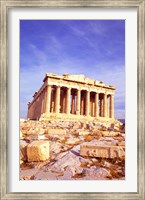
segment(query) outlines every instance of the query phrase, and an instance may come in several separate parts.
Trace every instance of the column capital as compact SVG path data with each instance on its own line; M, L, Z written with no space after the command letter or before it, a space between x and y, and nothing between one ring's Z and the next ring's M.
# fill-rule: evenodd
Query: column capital
M47 84L44 89L49 86L53 87L52 86L54 85L50 84ZM42 89L42 91L43 91L43 90Z
M56 85L57 89L58 88L62 87L60 85Z
M99 94L101 92L97 91L93 91L97 94Z
M114 94L109 92L107 92L107 95L114 96Z
M89 87L88 89L87 87L86 91L89 92L91 92Z

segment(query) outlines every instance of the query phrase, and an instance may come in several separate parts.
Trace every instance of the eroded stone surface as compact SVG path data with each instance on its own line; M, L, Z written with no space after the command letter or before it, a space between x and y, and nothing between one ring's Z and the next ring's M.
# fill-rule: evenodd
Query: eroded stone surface
M113 137L118 136L120 132L108 131L103 131L102 134L104 137Z
M88 143L83 143L82 145L81 143L80 151L80 155L85 156L97 157L106 158L121 158L125 156L125 154L124 149L120 146L115 146L101 145L101 143L96 144Z
M94 180L105 180L109 178L110 180L112 177L110 173L107 169L103 168L97 168L96 166L92 166L88 169L87 168L85 174L86 172L86 177L84 177L83 180L85 178L87 180L88 179L92 179L92 176Z
M91 133L88 131L81 131L80 130L79 135L87 135Z
M71 145L77 144L81 141L79 140L81 139L77 138L70 137L70 139L69 137L65 143Z
M112 121L85 121L79 122L75 121L65 121L61 120L57 121L53 119L48 121L35 121L29 120L21 121L20 126L20 130L22 131L23 135L21 142L21 148L25 150L23 154L24 159L19 161L21 165L20 170L20 179L23 180L97 180L120 179L124 179L125 173L125 168L124 157L116 157L112 152L113 158L107 157L108 156L108 150L106 153L102 152L107 156L103 157L96 157L96 154L92 156L80 155L80 146L87 142L92 145L100 145L103 150L103 146L111 148L116 147L121 147L125 152L125 135L121 126L119 126L119 121L110 122ZM28 144L31 146L34 142L49 142L49 158L43 161L40 161L40 157L43 155L37 150L38 144L36 148L35 155L33 156L34 150L31 157L37 157L38 161L30 161L30 159L28 163L25 145ZM65 134L54 133L55 129L60 130L65 130ZM90 134L85 134L79 135L79 132L87 132ZM53 129L53 133L48 133L48 129ZM112 134L108 134L111 132L115 132L117 135ZM107 134L103 136L103 132ZM39 134L40 131L43 134Z
M48 134L57 134L55 135L60 134L65 135L66 134L66 130L62 129L49 129L47 130Z
M27 160L27 147L28 143L27 143L23 141L23 143L21 140L20 147L20 160L25 161ZM21 163L22 163L22 162L21 161Z
M31 162L44 161L48 159L49 159L49 142L47 141L33 141L32 143L27 146L27 152L28 162Z

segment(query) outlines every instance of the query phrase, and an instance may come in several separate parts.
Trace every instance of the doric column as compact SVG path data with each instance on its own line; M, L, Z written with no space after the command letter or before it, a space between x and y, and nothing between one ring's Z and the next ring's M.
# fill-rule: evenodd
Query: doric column
M84 115L84 94L82 92L81 101L81 115Z
M55 111L55 91L53 87L52 94L52 102L51 106L53 106L51 108L51 112L54 113Z
M104 108L103 110L104 105L103 101L104 102L103 98L102 97L100 100L100 115L102 118L104 114L103 113Z
M98 93L96 93L95 96L95 117L98 118Z
M78 88L77 92L77 96L76 107L76 115L80 115L80 102L81 96L81 92Z
M42 102L42 113L45 113L45 106L46 108L45 99L45 95L46 97L45 90L46 92L45 88L43 91Z
M46 95L45 106L46 104L45 111L46 113L50 113L50 107L51 93L51 85L48 85L46 89Z
M55 113L59 113L60 111L60 86L57 86L56 90L55 103Z
M85 112L86 110L85 115L88 116L89 116L89 112L90 104L90 91L86 91L86 99Z
M66 101L66 114L70 114L70 98L71 92L71 88L67 88Z
M114 95L111 95L110 98L110 118L114 118Z
M92 107L93 109L92 97L90 97L90 102L89 104L90 108L89 112L90 111L89 113L91 117L92 115Z
M107 116L109 119L109 98L110 98L107 94L107 107L106 105L107 112Z
M104 107L103 105L104 109L104 117L107 117L107 94L104 94Z
M63 113L63 90L61 90L60 95L60 113Z
M66 104L66 93L64 91L63 98L63 104L62 102L63 108L63 113L67 112L66 111L66 106L65 108Z
M74 114L75 114L75 96L76 95L72 94L72 98L71 109L71 113Z
M43 109L44 99L44 91L42 91L41 98L41 115L43 113Z

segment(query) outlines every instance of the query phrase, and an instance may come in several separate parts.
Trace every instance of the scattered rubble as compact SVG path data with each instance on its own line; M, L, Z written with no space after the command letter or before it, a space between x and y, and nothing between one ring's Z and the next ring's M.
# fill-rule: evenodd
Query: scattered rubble
M44 121L22 120L20 122L20 180L100 180L125 179L125 126L120 122L116 120L112 121L81 121L83 122L73 121L54 120Z
M48 159L49 159L49 141L33 141L32 143L28 144L27 148L27 152L28 162L33 162L33 161L35 162L44 161Z
M91 133L88 131L81 131L80 130L79 135L87 135Z
M57 134L55 135L60 134L65 135L66 134L66 130L60 129L61 128L57 129L56 128L54 129L47 129L47 133L50 134ZM45 133L46 133L46 132L45 131Z
M86 142L82 144L81 143L80 154L82 156L98 157L105 158L120 158L125 157L125 153L123 147L119 146L112 146L108 144L110 143L106 142L105 141L105 145L103 142L93 141L93 143L91 142Z
M103 131L102 134L104 137L114 137L119 135L119 132L109 131Z
M24 141L20 141L20 160L25 161L27 161L27 147L28 143Z

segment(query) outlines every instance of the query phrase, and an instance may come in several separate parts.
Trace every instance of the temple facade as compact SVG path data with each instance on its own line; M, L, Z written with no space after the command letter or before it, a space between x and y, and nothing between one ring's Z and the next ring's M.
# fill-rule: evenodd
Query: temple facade
M73 116L80 117L82 116L87 117L92 117L97 118L101 117L108 118L114 118L114 95L115 87L110 85L105 85L102 81L98 81L88 78L83 75L73 75L65 74L61 76L59 75L49 73L45 75L44 82L40 89L33 95L33 100L28 103L28 119L39 119L42 115L46 114L47 116L55 114L55 116L62 114L69 117Z

